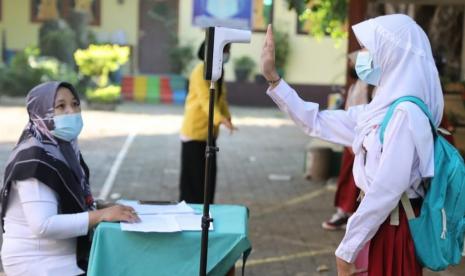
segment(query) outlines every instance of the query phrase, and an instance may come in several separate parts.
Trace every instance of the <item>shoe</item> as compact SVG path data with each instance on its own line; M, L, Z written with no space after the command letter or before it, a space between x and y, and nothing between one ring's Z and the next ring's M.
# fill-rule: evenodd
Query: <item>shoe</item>
M336 212L336 213L332 215L331 219L322 223L322 228L326 230L330 230L334 231L335 230L343 230L346 228L347 220L348 222L349 215L342 212Z

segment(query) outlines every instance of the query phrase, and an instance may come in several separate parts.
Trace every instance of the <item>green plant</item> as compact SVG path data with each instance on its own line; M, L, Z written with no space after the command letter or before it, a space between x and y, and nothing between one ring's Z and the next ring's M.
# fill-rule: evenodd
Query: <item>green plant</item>
M87 49L78 49L74 54L75 60L81 74L93 78L98 87L104 87L108 85L108 81L109 73L118 70L120 66L126 63L129 58L129 47L114 45L95 45L91 44Z
M173 73L180 74L186 73L188 66L194 57L193 49L191 45L179 45L178 43L178 45L172 48L169 53L171 61L171 66Z
M69 27L65 21L61 20L51 20L43 23L39 31L39 44L40 52L42 55L54 57L61 61L66 63L71 66L74 66L73 53L77 49L76 38L75 32Z
M114 103L119 101L121 96L121 87L116 85L109 85L109 86L101 88L91 89L93 88L88 88L86 91L86 97L89 102L104 103Z
M247 56L241 56L243 57L236 58L234 61L234 68L236 76L236 80L243 81L248 79L256 64L255 63L253 59Z
M251 71L253 70L256 64L253 59L247 56L241 56L243 57L236 58L234 61L234 67L235 69Z
M309 34L319 39L328 34L339 43L348 37L347 26L348 0L287 0L289 10L295 10L301 21L309 21L310 29Z
M0 67L0 90L3 95L22 97L26 95L32 88L42 82L53 80L67 81L74 85L77 81L77 74L67 65L54 58L39 56L40 52L37 47L29 47L24 50L16 54L12 60L11 65L7 67L6 66Z
M90 16L88 13L80 11L72 10L67 20L68 24L75 34L75 39L77 47L82 49L87 47L91 44L96 42L95 35L89 28Z
M59 61L55 58L42 56L37 56L39 57L29 59L29 64L32 68L45 70L48 73L42 77L45 80L54 80L65 81L73 85L76 85L78 81L78 76L76 72L68 65Z
M289 35L288 33L278 29L274 30L273 31L275 43L275 60L276 68L279 70L284 70L285 67L287 63L290 52Z

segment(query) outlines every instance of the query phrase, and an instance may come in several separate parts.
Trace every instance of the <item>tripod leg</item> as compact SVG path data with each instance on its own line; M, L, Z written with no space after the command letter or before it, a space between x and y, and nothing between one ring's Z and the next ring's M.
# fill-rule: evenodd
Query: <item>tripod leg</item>
M209 215L210 200L212 191L212 174L213 172L212 167L218 148L214 145L213 130L214 103L215 97L215 89L214 82L211 82L210 87L209 109L208 120L208 131L206 153L205 175L204 196L204 201L202 221L202 233L201 246L200 269L199 276L206 276L207 267L208 247L208 232L210 224L213 220Z

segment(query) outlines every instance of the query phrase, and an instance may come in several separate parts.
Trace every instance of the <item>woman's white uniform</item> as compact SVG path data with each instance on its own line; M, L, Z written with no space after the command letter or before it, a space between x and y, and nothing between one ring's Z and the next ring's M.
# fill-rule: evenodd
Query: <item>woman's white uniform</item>
M79 275L85 273L76 265L76 237L86 235L88 231L89 217L88 212L73 214L59 214L59 207L57 194L51 189L36 179L32 178L22 181L17 181L12 184L8 206L5 218L5 231L1 254L2 261L5 273L9 276L33 276Z

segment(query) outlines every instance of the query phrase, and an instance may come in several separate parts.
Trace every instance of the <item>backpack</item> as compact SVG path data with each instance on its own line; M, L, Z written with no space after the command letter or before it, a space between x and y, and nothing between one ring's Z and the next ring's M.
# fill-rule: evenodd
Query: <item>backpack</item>
M414 242L416 256L421 265L435 271L443 270L449 266L459 264L462 256L465 227L465 165L460 153L443 137L438 133L426 104L419 98L412 96L407 96L397 99L389 108L380 127L380 133L381 145L383 142L385 129L397 105L402 102L407 101L414 103L419 106L428 118L433 131L434 139L434 175L425 189L426 193L421 208L420 216L415 217L412 207L405 192L402 197L401 203L406 213L412 238Z

